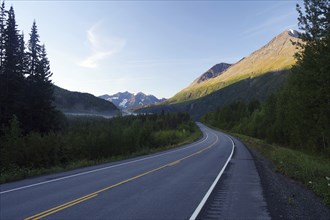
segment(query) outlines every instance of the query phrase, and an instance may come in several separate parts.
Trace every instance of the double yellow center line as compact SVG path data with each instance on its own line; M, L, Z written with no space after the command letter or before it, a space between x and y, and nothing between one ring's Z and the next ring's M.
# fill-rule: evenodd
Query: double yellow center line
M154 169L143 173L125 180L97 191L84 196L71 201L55 207L27 218L24 219L27 220L35 220L43 218L70 207L85 201L95 197L100 193L110 189L129 182L142 177L160 170L167 167L176 165L182 161L199 154L209 149L214 146L217 142L219 140L217 135L215 135L216 139L212 144L205 148L199 151L189 155L180 159L164 165L160 167Z
M71 206L75 205L92 198L98 195L97 193L93 193L88 195L87 195L71 201L61 205L55 207L45 211L37 214L33 216L27 218L24 220L40 219L55 213L67 208L71 207Z

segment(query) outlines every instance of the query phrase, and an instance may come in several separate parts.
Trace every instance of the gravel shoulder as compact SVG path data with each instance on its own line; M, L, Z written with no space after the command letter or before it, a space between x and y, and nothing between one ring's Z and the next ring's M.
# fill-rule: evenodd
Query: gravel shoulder
M264 158L260 153L253 149L247 147L251 153L253 157L260 177L264 195L272 219L330 219L330 208L324 205L321 200L311 191L301 184L277 172L272 162Z

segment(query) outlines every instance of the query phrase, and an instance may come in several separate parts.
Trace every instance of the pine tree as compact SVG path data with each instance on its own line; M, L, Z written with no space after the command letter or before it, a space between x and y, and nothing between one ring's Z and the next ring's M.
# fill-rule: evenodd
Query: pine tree
M19 62L18 67L24 76L28 74L28 57L26 53L25 43L24 38L24 33L22 33L19 37Z
M20 44L20 37L18 33L15 17L14 10L12 6L8 12L8 18L6 24L6 28L4 32L4 54L2 68L1 81L0 88L1 86L0 103L1 103L0 108L0 124L8 124L9 120L15 115L20 119L23 114L22 109L25 101L24 92L24 76L22 72L22 66L20 66L21 61Z
M40 43L39 36L36 24L36 22L34 21L31 29L30 38L28 42L28 46L29 64L29 73L28 77L32 77L33 78L37 73L37 66L38 64L41 47L39 43Z
M282 115L286 118L285 127L289 132L289 140L292 145L300 146L302 148L313 148L318 150L323 150L329 147L330 143L330 49L330 30L329 0L304 0L305 9L303 12L299 5L297 6L299 26L302 31L301 37L305 43L298 45L302 48L302 52L297 54L297 63L293 68L288 80L285 90L282 94L281 100L287 100L280 103L286 103L286 106L279 106Z
M28 72L27 76L28 84L28 88L27 92L28 98L28 104L27 108L28 114L27 120L25 124L27 125L26 130L29 131L35 130L44 133L54 128L54 117L55 119L57 114L53 105L53 85L50 79L52 75L50 68L49 59L48 61L46 50L44 45L41 46L40 43L36 22L33 22L29 41L28 42Z
M40 105L39 108L41 112L40 116L42 121L40 129L44 132L50 129L54 115L53 96L53 86L52 82L50 78L52 76L52 72L50 70L50 66L45 47L45 45L42 45L40 49L40 55L39 60L37 66L37 87L39 95L39 99L38 100Z
M5 4L3 1L0 8L0 74L3 74L3 67L4 55L5 49L4 51L5 37L5 27L6 15Z
M301 7L298 3L296 7L299 15L298 20L298 24L300 30L305 31L300 34L300 38L304 41L310 43L321 40L323 38L329 33L329 28L330 28L329 24L330 18L329 9L330 5L329 0L304 0L304 13Z

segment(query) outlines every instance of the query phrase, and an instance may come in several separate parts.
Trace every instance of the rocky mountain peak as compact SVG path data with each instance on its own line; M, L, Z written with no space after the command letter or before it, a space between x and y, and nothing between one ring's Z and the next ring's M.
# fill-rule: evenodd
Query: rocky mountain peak
M212 78L214 78L220 75L228 69L232 64L224 63L221 63L217 64L212 67L204 73L192 83L195 84L200 84L200 83L208 80Z
M139 92L136 94L131 93L127 91L125 92L121 92L111 95L103 95L99 97L101 98L111 102L121 109L127 109L136 107L142 105L147 105L165 101L165 99L159 99L156 97L152 95L147 95L142 92Z
M288 32L289 35L296 38L299 38L299 32L295 30L291 29L289 29Z

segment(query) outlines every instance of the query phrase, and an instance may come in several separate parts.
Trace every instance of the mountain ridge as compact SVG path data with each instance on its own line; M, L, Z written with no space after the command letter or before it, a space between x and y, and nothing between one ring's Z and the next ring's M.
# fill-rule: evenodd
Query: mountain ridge
M226 71L232 64L224 63L220 63L215 65L208 70L199 77L192 82L192 86L194 84L199 84L212 78L214 78L220 75Z
M213 78L211 78L198 84L192 83L187 87L180 91L171 98L167 100L167 104L176 103L200 98L243 79L256 77L265 73L289 69L296 63L294 55L297 51L297 47L291 43L299 40L296 36L291 36L297 33L290 30L286 30L272 39L266 44L259 49L251 53L249 56L245 57L229 67L222 73ZM200 78L201 76L194 80L194 82Z
M292 42L302 41L296 36L299 36L298 32L291 30L286 30L273 38L266 44L242 59L230 66L220 74L197 83L207 71L197 78L188 86L166 101L157 105L149 106L144 108L137 109L136 112L145 113L154 113L162 111L185 111L190 113L195 119L199 119L202 115L210 111L213 111L220 107L235 101L246 101L257 100L261 101L266 99L270 95L275 92L285 83L287 76L291 68L296 62L294 55L298 50Z
M87 114L104 115L113 116L119 113L119 109L112 103L108 102L93 95L88 93L76 92L70 91L54 85L54 104L56 108L64 113L69 114Z
M145 93L141 92L136 93L136 94L126 91L124 92L119 92L115 94L111 95L106 94L104 95L99 96L99 98L112 102L114 105L121 109L126 109L135 108L139 106L141 106L153 104L165 101L167 99L161 98L163 99L159 99L153 95L146 95Z

